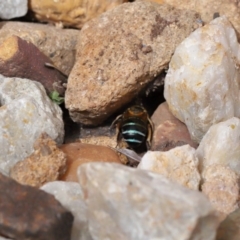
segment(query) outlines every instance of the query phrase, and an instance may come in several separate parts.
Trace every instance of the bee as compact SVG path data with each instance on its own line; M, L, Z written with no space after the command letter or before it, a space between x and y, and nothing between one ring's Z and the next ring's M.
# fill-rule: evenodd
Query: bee
M145 108L139 105L135 105L130 107L123 113L124 114L118 116L113 122L111 126L111 127L115 125L116 125L117 137L117 142L118 144L121 139L121 138L127 143L130 148L135 149L143 145L144 144L146 145L147 149L150 149L153 130L153 124L149 117L149 116Z

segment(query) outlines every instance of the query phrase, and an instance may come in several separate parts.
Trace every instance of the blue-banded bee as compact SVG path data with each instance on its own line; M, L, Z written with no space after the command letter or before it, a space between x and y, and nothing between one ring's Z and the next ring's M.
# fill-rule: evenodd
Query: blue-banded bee
M138 105L134 105L134 106L128 108L123 114L119 116L113 121L112 126L116 124L117 134L117 140L118 144L121 139L121 138L127 143L130 148L135 149L143 145L144 144L146 144L147 149L150 149L153 130L153 124L150 119L147 112L142 106Z

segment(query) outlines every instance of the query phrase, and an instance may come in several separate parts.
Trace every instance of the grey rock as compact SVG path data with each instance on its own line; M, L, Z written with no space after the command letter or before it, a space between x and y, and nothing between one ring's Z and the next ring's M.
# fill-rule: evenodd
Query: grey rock
M151 81L167 67L171 57L177 45L195 29L199 26L197 21L199 17L196 13L192 11L180 10L169 5L162 5L146 1L135 1L137 2L123 4L111 10L104 13L99 17L92 20L85 24L79 35L77 50L76 61L68 80L68 87L66 93L66 106L70 111L70 115L74 121L83 123L87 125L98 125L114 112L137 96Z
M0 156L0 167L4 172L8 173L11 166L30 155L33 151L33 145L35 141L40 135L41 133L45 132L60 145L63 141L64 133L64 127L62 117L62 112L59 106L52 102L46 94L45 90L41 84L27 79L13 78L7 78L0 75L0 106L1 104L0 113L0 143L1 147Z
M55 182L51 182L47 183L40 188L43 190L51 194L68 210L73 214L74 218L74 219L71 236L71 240L90 240L92 239L89 232L88 227L88 221L86 213L87 213L86 204L84 200L83 195L82 189L78 183L74 182L53 181Z
M28 1L26 0L3 0L1 1L0 2L0 18L5 19L10 19L19 17L23 16L27 13L28 9Z
M179 240L214 240L219 221L211 205L207 199L202 193L188 189L172 182L161 175L137 169L130 168L119 164L101 163L88 163L78 167L79 182L83 190L84 196L87 206L87 210L89 229L93 239L143 240L150 239Z

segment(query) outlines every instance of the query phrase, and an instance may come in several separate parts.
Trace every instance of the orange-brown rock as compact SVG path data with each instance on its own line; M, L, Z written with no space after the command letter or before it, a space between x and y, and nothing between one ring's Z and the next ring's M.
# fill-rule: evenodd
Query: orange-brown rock
M61 145L60 149L66 154L67 158L68 169L65 174L61 179L67 181L73 181L78 182L77 173L77 168L84 163L91 162L110 162L121 163L120 159L117 153L108 147L97 145L88 144L76 142L77 143L72 143Z
M206 23L210 22L213 18L215 12L220 14L220 16L225 15L233 25L237 32L238 33L238 37L240 37L240 6L239 1L229 0L200 0L202 1L194 0L180 0L182 1L176 0L151 0L152 2L156 2L160 4L166 3L171 5L180 9L184 9L193 10L200 13L202 20Z
M167 151L175 147L187 144L195 148L199 145L192 141L188 130L185 124L180 121L174 116L172 114L169 109L167 102L164 102L157 108L153 115L151 119L152 119L154 126L154 132L152 142L151 150L156 151Z
M22 161L18 162L14 165L10 171L10 176L17 181L22 184L30 185L32 186L39 187L48 182L54 181L59 179L59 177L65 173L67 166L67 161L66 156L63 151L62 151L57 147L55 142L45 133L38 138L34 145L35 150L29 157Z
M41 83L45 88L48 94L54 90L58 91L62 95L64 95L65 89L62 85L67 80L63 75L56 70L45 66L45 63L52 63L52 61L38 49L35 45L20 38L16 36L11 36L3 41L0 46L0 74L1 74L7 77L14 77L25 78L37 81Z
M45 0L40 1L38 0L30 0L29 5L30 8L33 12L36 18L40 21L56 23L60 23L65 26L69 26L78 28L82 27L84 23L106 11L113 8L118 5L124 2L127 2L127 0L90 0L86 1L82 0L63 0L59 1Z

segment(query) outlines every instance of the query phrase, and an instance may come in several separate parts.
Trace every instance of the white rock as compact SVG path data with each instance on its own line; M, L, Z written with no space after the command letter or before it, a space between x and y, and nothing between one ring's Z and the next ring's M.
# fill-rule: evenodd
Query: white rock
M27 13L28 9L28 1L26 0L1 0L0 3L0 18L3 19L10 19L19 17L23 16Z
M235 31L225 16L216 19L195 31L178 46L170 62L170 67L165 80L165 88L164 95L171 111L176 117L186 124L193 140L200 142L200 141L211 125L228 119L235 116L240 118L240 105L239 86L240 76L239 72L240 56L240 50Z
M111 163L87 163L82 165L78 169L78 175L80 184L83 190L84 196L87 206L87 210L89 230L93 239L144 240L148 239L181 240L211 240L215 239L216 229L218 225L218 220L211 205L205 196L200 192L191 190L173 182L158 174L128 167L123 165Z
M6 78L0 75L0 106L1 104L0 113L0 144L1 148L0 155L0 169L7 173L9 172L9 168L14 165L17 161L22 160L28 156L33 152L33 145L35 141L41 133L45 132L60 145L63 141L64 133L64 126L62 118L62 112L59 106L52 102L47 95L44 88L40 83L26 79L16 78Z
M160 174L172 180L181 184L186 187L196 190L198 190L201 177L198 171L198 160L196 156L195 149L188 145L177 147L165 152L155 151L148 151L143 157L138 167L139 168L145 170L149 170Z
M229 167L237 173L240 174L240 119L235 117L228 120L214 125L210 127L210 128L203 138L199 146L196 151L197 156L199 160L199 168L201 172L208 166L215 164Z
M71 240L90 240L92 239L90 235L88 230L86 210L86 205L83 198L83 193L81 188L79 184L75 182L70 182L54 181L56 182L51 182L47 183L41 187L41 189L55 196L56 199L68 210L73 214L74 218L73 227L72 229Z

